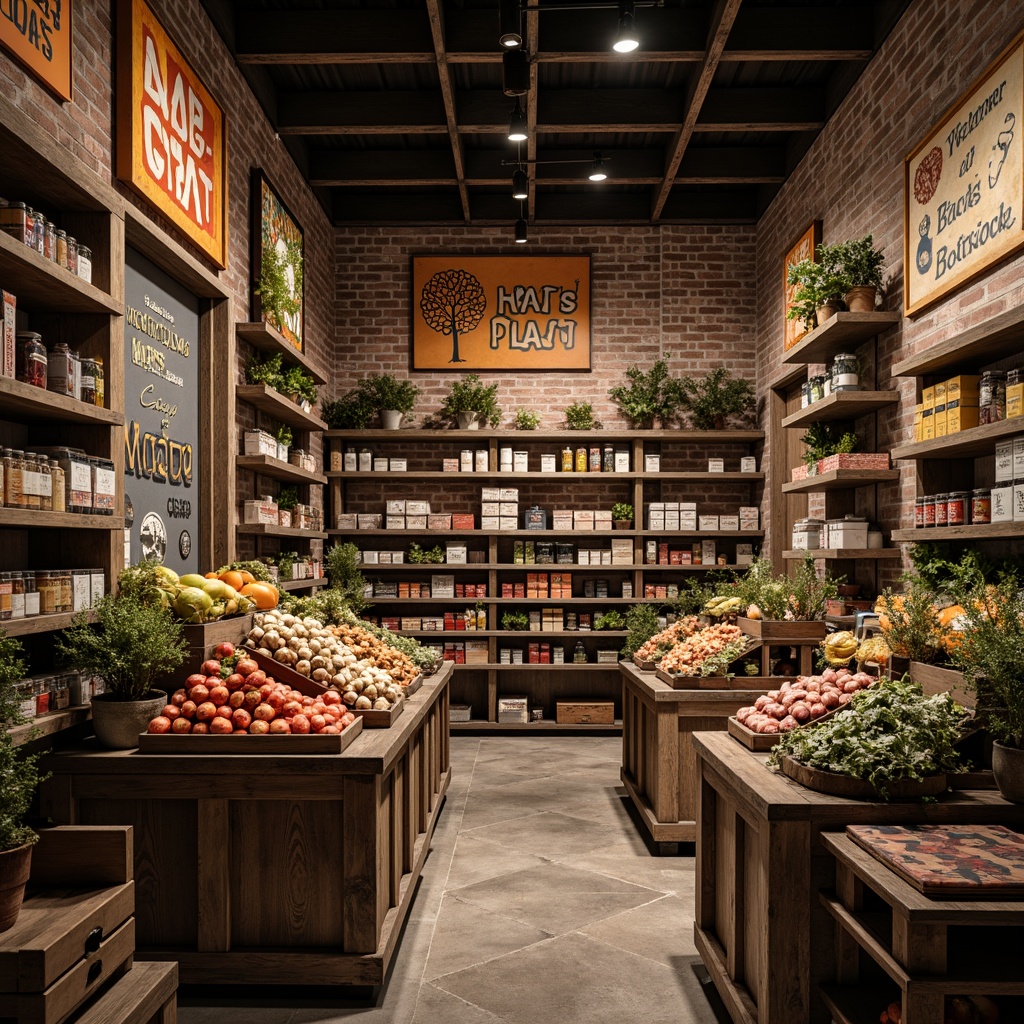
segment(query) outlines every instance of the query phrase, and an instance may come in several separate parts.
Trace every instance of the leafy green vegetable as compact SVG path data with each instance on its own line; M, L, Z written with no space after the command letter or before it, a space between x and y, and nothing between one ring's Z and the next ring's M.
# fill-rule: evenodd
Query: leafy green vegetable
M642 603L630 607L625 616L625 625L629 632L621 651L624 658L631 659L635 652L649 639L657 634L661 627L658 619L657 608L654 604Z
M938 773L964 771L959 752L952 746L960 737L960 725L964 717L963 709L945 692L925 698L920 687L905 676L902 680L882 681L855 694L847 706L830 719L785 733L770 755L767 765L778 768L783 755L788 754L806 766L868 781L882 799L887 799L887 788L890 783L905 779L919 780Z
M747 644L741 639L728 644L717 653L708 657L701 662L697 674L702 677L715 676L725 676L729 674L728 670L731 663L743 655Z
M626 621L622 614L617 610L613 609L596 615L593 628L596 630L621 630L625 627Z

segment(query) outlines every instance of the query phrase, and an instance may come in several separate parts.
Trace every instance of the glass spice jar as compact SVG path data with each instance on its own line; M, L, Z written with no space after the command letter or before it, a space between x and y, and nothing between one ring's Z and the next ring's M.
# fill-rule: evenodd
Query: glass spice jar
M936 504L934 495L926 495L923 500L924 502L924 527L934 527L936 524Z
M49 459L49 471L51 479L51 495L52 511L63 513L67 511L65 485L65 474L63 469L56 460Z
M1006 408L1006 373L1002 371L990 371L983 372L978 386L979 400L979 426L1000 421L1005 419Z
M65 397L74 397L74 361L68 345L64 343L56 343L50 351L48 357L47 390Z
M811 404L824 398L824 377L821 375L814 375L809 380L809 398Z
M44 244L43 253L44 257L52 262L56 260L56 228L53 221L47 220L45 226Z
M958 491L949 493L947 504L947 525L951 526L964 525L967 521L969 491Z
M918 497L915 501L915 527L920 528L924 526L924 511L925 499L922 497Z
M35 221L33 246L39 254L44 255L47 219L41 214L37 214Z
M573 471L574 465L573 453L572 448L567 446L568 447L563 448L561 455L561 470L564 472L569 472Z
M35 227L36 215L34 209L26 205L25 210L24 230L23 231L22 242L30 247L35 248Z
M25 508L25 499L23 489L23 475L24 471L23 458L24 453L20 450L13 450L9 449L5 458L7 465L5 475L5 503L6 507L21 509Z
M11 574L8 572L0 572L0 621L6 621L12 619L12 587Z
M105 407L105 388L104 367L103 358L97 357L93 359L94 367L95 403L97 407Z
M23 576L25 595L25 613L26 617L32 617L40 614L40 602L39 595L36 584L36 573L33 571L24 571Z
M79 393L79 399L83 402L90 405L96 405L96 390L95 386L96 372L95 360L87 356L81 359L81 373Z
M16 364L15 371L17 380L45 390L48 385L48 356L40 334L33 332L18 332L16 336Z
M586 447L577 447L575 457L575 472L586 472L588 468L588 451Z
M56 231L55 254L55 262L62 267L67 268L67 239L66 232L62 229Z
M970 519L971 524L986 524L991 523L991 491L987 488L979 488L972 492Z
M80 279L88 283L92 283L92 252L90 248L84 245L79 245L77 251L77 273Z
M67 269L73 274L77 274L78 260L77 251L78 253L77 241L72 235L67 235Z
M832 392L848 390L858 390L860 386L859 376L860 372L860 361L855 353L838 353L834 359L831 371L831 384Z
M25 618L25 590L24 577L23 572L11 572L11 580L12 588L11 595L12 619Z

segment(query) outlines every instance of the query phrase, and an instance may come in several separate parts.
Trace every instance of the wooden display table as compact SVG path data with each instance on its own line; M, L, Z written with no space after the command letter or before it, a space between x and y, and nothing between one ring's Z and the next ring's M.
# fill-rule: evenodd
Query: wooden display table
M821 832L840 831L848 824L943 823L1024 825L1024 805L1008 803L995 791L952 791L932 804L861 801L819 794L765 768L766 755L750 752L728 734L710 732L693 737L700 774L695 925L696 946L735 1024L828 1024L832 1017L819 995L819 986L837 978L833 920L819 901L819 892L834 889L834 858L822 847Z
M673 846L660 852L675 852L674 844L695 842L697 835L696 815L698 788L697 764L692 738L696 731L725 729L727 720L739 708L750 704L766 690L762 682L752 689L718 690L677 690L656 678L654 672L642 670L623 660L620 664L623 688L623 744L621 780L650 836L660 846Z
M448 662L413 695L392 728L363 732L342 754L231 755L148 754L104 751L90 743L45 758L52 777L41 789L44 812L59 822L133 824L135 829L136 931L140 958L178 961L183 983L321 984L374 986L383 982L411 903L449 781L449 683L453 666Z
M903 1024L932 1024L944 1018L944 997L959 994L1024 995L1019 952L1024 941L1024 900L987 901L932 898L919 892L845 834L827 834L820 837L825 848L836 860L836 893L821 895L821 903L835 920L835 939L838 956L836 984L822 988L823 998L838 1024L851 1024L860 1019L875 1019L893 995L892 982L900 987ZM861 949L891 978L891 984L873 984L859 968ZM864 896L872 894L880 898L869 902Z

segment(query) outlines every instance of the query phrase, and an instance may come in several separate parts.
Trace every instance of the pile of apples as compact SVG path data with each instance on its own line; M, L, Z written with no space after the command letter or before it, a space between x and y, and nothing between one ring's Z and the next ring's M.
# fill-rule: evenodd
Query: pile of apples
M307 696L270 677L250 658L236 652L233 644L221 643L215 649L213 658L204 662L199 672L188 676L184 686L176 691L162 711L149 722L148 732L152 734L177 733L182 734L338 734L355 721L355 716L344 704L338 691L329 689L315 697Z

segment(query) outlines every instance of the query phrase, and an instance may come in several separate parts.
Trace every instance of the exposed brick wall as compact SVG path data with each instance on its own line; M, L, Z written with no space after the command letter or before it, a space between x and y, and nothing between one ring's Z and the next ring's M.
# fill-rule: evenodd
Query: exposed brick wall
M828 244L872 233L887 255L884 271L890 281L883 301L886 309L903 310L903 159L950 105L957 101L1024 24L1024 9L1018 0L916 0L759 222L757 234L757 370L761 388L782 371L781 262L784 251L813 219L823 221L823 241ZM1024 302L1024 256L1018 255L989 270L983 277L911 319L905 319L878 339L878 386L889 387L889 369L895 362ZM903 462L900 484L879 488L879 517L886 530L914 525L915 464ZM878 451L911 438L915 381L899 381L900 405L879 415Z
M698 374L722 364L752 379L754 370L755 234L751 227L666 227L656 228L561 228L534 232L530 253L589 253L592 257L592 372L520 376L488 374L488 381L497 381L506 423L519 405L541 412L545 429L557 429L565 407L574 401L590 401L607 427L624 425L606 394L632 363L648 366L660 356L669 356L673 372ZM343 393L361 377L373 372L408 373L410 329L410 256L416 253L511 254L510 225L469 229L342 228L336 231L335 360L338 394ZM422 392L413 417L418 421L439 408L453 375L439 372L413 375Z

